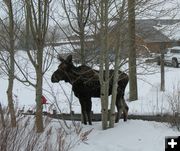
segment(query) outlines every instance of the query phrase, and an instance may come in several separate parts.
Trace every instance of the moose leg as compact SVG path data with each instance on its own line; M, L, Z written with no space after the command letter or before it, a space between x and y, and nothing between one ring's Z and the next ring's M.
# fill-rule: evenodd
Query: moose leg
M78 99L80 100L81 108L81 112L83 119L82 118L83 121L82 122L86 125L87 125L86 114L86 101L85 103L84 99Z
M116 105L118 113L117 114L115 122L117 123L118 122L120 118L122 113L123 113L123 117L124 121L127 121L128 113L129 108L124 99L125 98L121 98L117 100L116 101Z
M92 103L91 98L87 100L86 105L86 110L88 119L89 125L92 125L91 113Z
M117 110L118 112L117 113L115 122L118 123L120 118L123 111L122 105L123 107L122 100L122 99L120 95L118 94L117 93L116 104Z
M124 121L127 121L128 113L129 108L124 99L123 97L123 117Z

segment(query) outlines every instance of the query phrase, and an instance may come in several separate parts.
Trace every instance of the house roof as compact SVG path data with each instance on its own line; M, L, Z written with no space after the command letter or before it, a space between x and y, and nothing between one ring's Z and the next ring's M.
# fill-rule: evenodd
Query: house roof
M179 41L180 39L180 22L170 25L166 25L154 26L154 27L169 38L174 41Z
M164 27L173 26L173 25L178 23L179 21L180 23L180 20L167 20L163 19L159 20L161 19L156 20L148 19L146 20L136 20L136 34L141 37L147 42L169 42L174 40L174 39L166 34L165 34L161 28L157 28L160 27ZM179 29L180 31L180 26ZM165 27L164 30L165 32Z

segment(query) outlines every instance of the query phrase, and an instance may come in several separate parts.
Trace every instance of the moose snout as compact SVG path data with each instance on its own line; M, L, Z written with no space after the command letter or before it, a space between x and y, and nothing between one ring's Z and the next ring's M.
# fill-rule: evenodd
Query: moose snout
M51 82L54 83L58 83L59 81L54 73L51 77Z

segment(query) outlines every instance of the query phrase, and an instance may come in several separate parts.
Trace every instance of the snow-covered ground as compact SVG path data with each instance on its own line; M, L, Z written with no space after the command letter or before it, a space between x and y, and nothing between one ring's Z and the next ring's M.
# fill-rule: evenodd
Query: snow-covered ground
M138 120L130 120L126 122L122 122L122 121L118 124L116 124L115 128L106 130L104 131L101 130L101 124L99 123L94 123L93 126L89 126L88 129L93 128L93 130L88 137L88 139L87 144L83 143L80 144L76 146L73 150L74 151L80 151L78 150L87 151L164 151L165 149L165 137L168 136L176 136L180 135L180 133L175 130L171 129L164 123L150 122Z
M14 142L17 146L18 150L15 149L15 151L25 151L28 145L34 151L59 151L59 147L67 151L66 149L69 148L73 151L165 151L165 139L167 136L171 137L180 136L180 132L176 130L171 128L165 123L150 122L146 121L138 120L129 120L126 122L120 121L120 123L116 124L114 128L108 129L103 131L101 127L101 122L93 122L93 125L81 125L77 122L75 127L69 120L66 124L70 126L67 128L64 124L64 122L54 119L52 120L44 118L46 122L45 123L45 132L41 135L36 135L33 127L35 121L35 117L23 117L21 123L25 123L26 127L24 132L24 126L19 126L19 133L16 133L16 139L14 139L14 135L10 136L9 140ZM8 147L12 147L13 143L10 143ZM27 144L29 141L29 145Z
M129 120L126 122L121 121L117 124L115 124L115 128L103 131L101 128L101 122L93 122L92 126L83 126L83 130L88 130L93 129L89 135L86 143L80 143L71 150L75 151L80 151L78 150L87 151L142 151L163 151L165 146L165 136L175 136L180 135L180 133L174 129L170 128L166 123L162 123L152 122L137 120ZM166 91L161 93L160 89L160 67L155 64L141 64L138 68L138 100L133 102L128 102L128 98L129 90L128 85L125 93L125 99L126 99L130 109L129 114L163 114L171 111L171 107L169 105L169 97L173 94L179 93L180 70L179 68L165 67ZM50 82L50 78L53 72L57 67L59 63L56 59L54 59L50 69L47 72L44 77L43 93L47 98L49 103L54 103L52 94L54 93L57 99L57 103L60 108L62 112L69 112L69 102L73 101L72 102L72 107L75 112L80 112L80 106L77 98L73 94L71 90L71 85L62 81L58 84L53 84ZM18 101L20 106L26 105L27 109L28 108L35 104L35 92L34 87L26 86L16 81L15 80L14 93L17 97L14 98ZM3 105L7 104L6 92L7 86L7 77L1 75L0 80L1 85L0 90L0 100ZM93 106L92 108L95 113L100 113L101 109L100 104L100 98L93 98ZM23 52L19 52L18 57L22 56L27 62L26 56ZM33 73L31 65L30 64L28 70Z

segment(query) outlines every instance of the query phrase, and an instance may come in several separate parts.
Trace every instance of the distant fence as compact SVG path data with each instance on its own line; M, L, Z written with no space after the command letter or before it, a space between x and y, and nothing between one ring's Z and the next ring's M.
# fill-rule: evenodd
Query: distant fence
M171 120L172 118L172 116L170 115L163 116L159 115L136 115L130 114L132 115L128 115L128 119L139 120L153 121L160 122L168 122L170 118ZM71 120L80 121L81 119L81 114L67 114L63 113L63 114L50 115L50 117L58 119ZM101 121L101 114L99 113L93 114L92 112L92 121ZM180 121L180 117L178 117L179 119Z
M174 118L174 116L170 115L136 115L130 114L129 116L128 114L128 119L139 120L153 121L160 122L169 122L170 119ZM57 113L53 114L49 114L45 112L43 112L43 114L48 116L52 118L66 120L82 121L81 120L81 115L80 113L76 113L76 115L73 111L71 114L66 113L56 114ZM101 121L101 113L92 113L94 112L91 113L92 117L92 121ZM31 114L27 113L22 113L25 115L35 115L35 113ZM176 117L180 122L180 116L178 116Z

